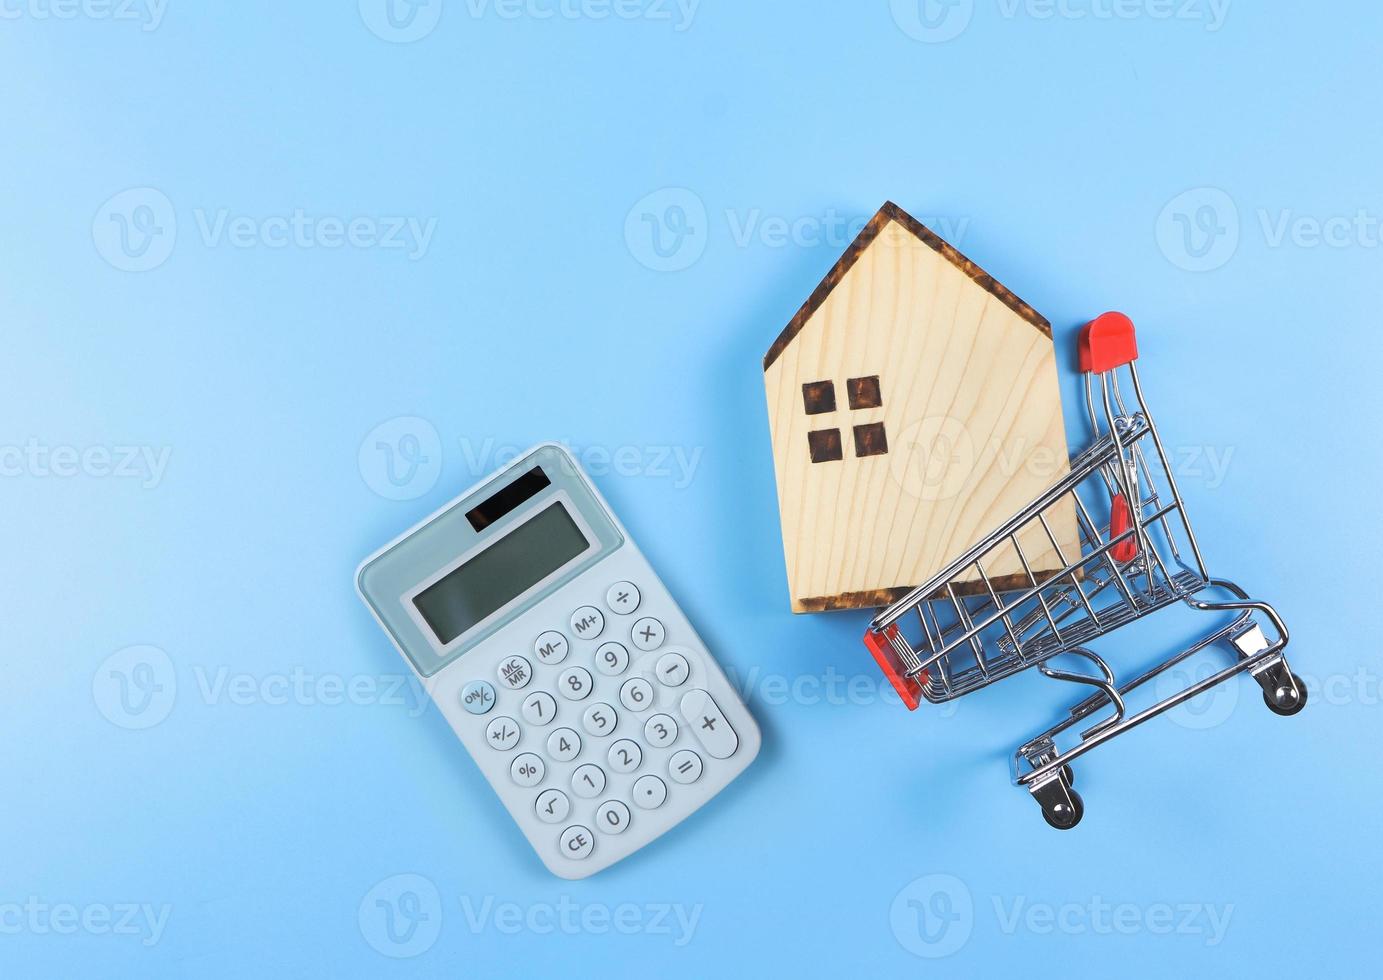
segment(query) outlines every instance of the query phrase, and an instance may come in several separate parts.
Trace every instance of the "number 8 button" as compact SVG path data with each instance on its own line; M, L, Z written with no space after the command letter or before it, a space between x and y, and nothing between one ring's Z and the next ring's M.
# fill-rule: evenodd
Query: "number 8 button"
M558 690L565 698L575 701L583 700L591 693L593 682L590 673L583 668L577 667L572 667L563 672L559 677Z

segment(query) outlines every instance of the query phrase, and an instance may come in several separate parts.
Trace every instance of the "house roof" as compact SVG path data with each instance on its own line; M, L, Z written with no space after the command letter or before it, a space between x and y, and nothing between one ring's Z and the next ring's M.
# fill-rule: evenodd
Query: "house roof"
M862 255L873 243L890 221L896 222L953 264L984 289L1045 335L1051 337L1050 322L955 248L891 201L885 204L868 223L765 354L763 365L766 371L788 347Z

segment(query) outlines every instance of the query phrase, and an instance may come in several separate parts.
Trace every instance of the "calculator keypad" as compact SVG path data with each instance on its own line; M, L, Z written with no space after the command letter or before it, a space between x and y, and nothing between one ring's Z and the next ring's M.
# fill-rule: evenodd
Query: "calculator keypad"
M601 641L609 622L594 603L575 607L563 629L544 630L533 639L533 661L517 654L501 659L492 680L473 679L460 692L464 709L472 714L489 714L495 705L522 718L500 713L488 720L485 740L492 749L506 753L523 744L508 766L513 785L533 792L532 805L538 820L562 828L552 845L569 860L582 861L595 852L601 838L622 834L674 797L702 779L707 766L704 756L727 760L738 748L738 737L708 692L692 686L703 651L680 647L663 649L668 636L664 623L652 615L632 615L647 605L637 584L620 580L605 590L603 606L625 625Z

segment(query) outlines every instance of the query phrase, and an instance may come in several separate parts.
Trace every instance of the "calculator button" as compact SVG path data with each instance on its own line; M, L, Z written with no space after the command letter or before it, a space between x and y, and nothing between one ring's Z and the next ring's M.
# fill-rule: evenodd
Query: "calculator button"
M618 717L614 708L606 703L600 702L592 705L583 713L582 722L583 726L588 733L594 736L604 736L610 734L616 726Z
M573 730L569 728L561 728L554 731L549 737L547 743L547 754L556 761L561 762L569 761L579 754L581 747L581 740L579 735Z
M653 689L651 684L642 677L635 677L625 682L620 691L620 699L623 705L630 711L639 712L649 709L653 704Z
M555 789L548 789L538 795L535 807L538 818L546 823L557 823L565 819L570 811L570 802L568 797L560 791Z
M514 719L506 716L500 716L493 719L487 727L487 740L491 747L501 751L511 750L519 741L520 731L518 724Z
M636 647L645 652L655 650L663 644L665 637L665 630L662 623L652 617L646 617L634 623L631 633L631 639Z
M627 648L617 642L606 642L597 649L594 660L597 671L607 676L616 676L622 673L627 669L629 662L629 654Z
M573 773L571 783L573 791L579 796L585 798L593 798L603 792L606 784L606 777L603 771L598 766L591 764L585 764L578 767Z
M557 686L560 694L569 700L577 701L586 698L591 693L593 682L590 673L583 668L577 667L572 667L563 672L559 677Z
M487 681L472 681L463 688L461 694L461 703L466 711L474 715L482 715L488 712L495 704L495 688Z
M501 684L511 689L520 689L528 685L532 676L532 670L530 662L522 657L514 656L502 661L498 669L498 676Z
M604 629L605 622L603 613L594 606L583 606L575 611L572 615L570 624L573 631L578 638L590 640L598 637Z
M695 782L703 772L703 763L701 757L691 750L680 750L671 757L669 764L669 774L674 781L684 784L689 784Z
M596 821L598 830L608 834L619 834L624 832L630 824L631 816L629 809L621 802L612 800L602 804L596 811Z
M633 583L626 581L621 581L611 586L607 593L606 604L614 612L621 615L631 615L638 607L641 600L640 590Z
M569 652L569 646L566 637L558 631L546 631L537 638L534 644L534 654L541 663L551 666L559 664L566 659Z
M716 703L705 690L692 690L682 697L680 708L695 737L711 756L718 759L729 758L738 748L738 737Z
M545 774L545 764L539 756L531 753L524 753L515 758L511 766L511 777L516 784L525 787L532 787L541 782Z
M607 758L609 766L613 771L623 774L634 771L640 765L642 756L641 749L637 743L629 739L622 739L613 743L609 750Z
M562 853L573 860L582 860L589 856L594 848L594 836L590 830L580 825L574 825L564 830L559 839L559 845Z
M644 775L635 782L633 788L633 802L639 807L649 810L656 809L664 804L667 797L667 786L658 776Z
M673 687L679 686L687 681L690 675L690 668L686 658L676 653L666 653L657 662L655 673L659 681L665 685Z
M665 747L675 741L678 731L677 722L667 714L658 714L651 717L645 725L645 738L648 743L657 748Z
M550 724L555 718L557 705L554 698L546 692L534 692L525 698L521 707L521 711L524 718L529 724L541 727Z

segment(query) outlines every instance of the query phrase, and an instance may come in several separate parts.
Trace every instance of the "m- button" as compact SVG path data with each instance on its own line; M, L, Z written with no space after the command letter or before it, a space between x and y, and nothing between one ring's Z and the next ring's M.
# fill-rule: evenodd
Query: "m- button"
M680 709L694 737L713 758L728 759L738 748L738 737L716 703L705 690L690 690L680 701Z

